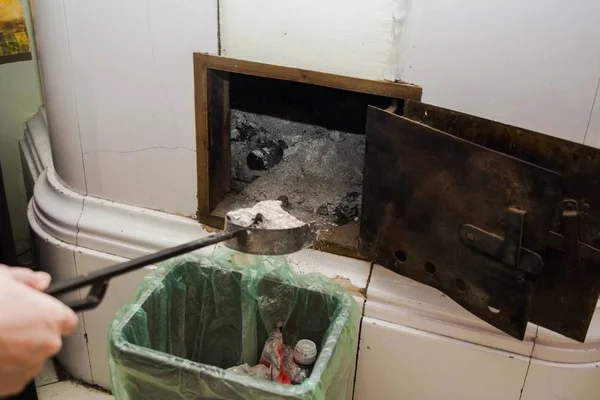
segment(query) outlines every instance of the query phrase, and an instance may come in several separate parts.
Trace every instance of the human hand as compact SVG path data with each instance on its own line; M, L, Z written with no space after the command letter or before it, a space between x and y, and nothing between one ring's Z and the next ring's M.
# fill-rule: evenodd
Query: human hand
M7 273L17 280L34 289L41 291L45 291L49 286L51 279L50 275L48 273L40 271L34 271L28 268L16 267L9 267L0 263L0 273Z
M77 317L74 312L58 300L42 292L47 288L50 282L50 275L43 273L35 272L22 268L10 268L0 265L0 396L18 393L23 390L26 384L41 372L46 361L58 352L62 346L62 336L71 334L75 331L77 324Z

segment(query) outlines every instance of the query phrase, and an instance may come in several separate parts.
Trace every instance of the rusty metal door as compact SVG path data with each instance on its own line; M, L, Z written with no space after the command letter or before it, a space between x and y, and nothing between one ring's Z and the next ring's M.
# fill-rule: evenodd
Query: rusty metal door
M361 255L398 273L439 289L472 313L514 337L523 339L527 322L531 319L536 280L544 268L543 253L557 207L563 197L561 175L555 172L387 111L369 106L366 132L367 136L359 249Z
M546 250L543 257L544 267L537 279L530 321L578 341L584 341L600 294L600 198L600 150L577 143L447 109L409 100L405 104L403 112L405 117L443 131L452 135L555 171L563 176L563 200L557 204L551 229L546 238Z

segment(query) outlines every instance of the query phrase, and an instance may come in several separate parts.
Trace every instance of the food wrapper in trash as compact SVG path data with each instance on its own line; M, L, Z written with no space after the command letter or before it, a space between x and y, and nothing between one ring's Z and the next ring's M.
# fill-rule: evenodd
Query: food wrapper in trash
M284 345L284 357L283 364L286 371L290 379L293 384L299 384L303 382L309 375L309 368L298 365L294 360L294 355L293 357L294 350L291 346Z
M277 326L269 336L264 345L260 360L260 363L271 369L271 381L287 384L292 384L283 365L284 358L283 343L283 336L279 327Z
M247 364L241 365L229 368L228 370L239 374L250 376L256 378L262 379L269 380L271 376L271 369L262 364L259 364L253 367Z

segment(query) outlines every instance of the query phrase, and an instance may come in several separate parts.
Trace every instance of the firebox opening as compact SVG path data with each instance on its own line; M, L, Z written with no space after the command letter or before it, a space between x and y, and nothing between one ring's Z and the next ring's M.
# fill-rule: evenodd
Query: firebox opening
M345 236L333 240L342 246L355 248L362 193L362 180L365 144L366 111L369 105L385 108L390 106L391 98L297 82L230 73L229 77L230 135L229 139L231 176L229 191L213 211L211 215L222 217L231 209L248 206L262 200L279 199L290 213L306 222L314 223L320 240L332 241L332 236Z

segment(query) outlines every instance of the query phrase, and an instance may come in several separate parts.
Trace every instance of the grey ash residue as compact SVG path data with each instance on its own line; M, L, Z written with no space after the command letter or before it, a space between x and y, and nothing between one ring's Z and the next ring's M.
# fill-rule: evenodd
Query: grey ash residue
M267 200L259 202L251 208L244 208L231 211L227 213L227 219L235 224L239 226L246 227L252 226L261 229L286 229L297 228L306 224L299 220L287 212L282 207L282 202L277 200Z
M246 203L272 199L280 199L292 214L312 214L314 219L305 222L326 221L340 225L357 219L360 208L365 139L365 135L329 130L321 127L274 117L254 114L232 109L231 116L232 187L238 202Z

